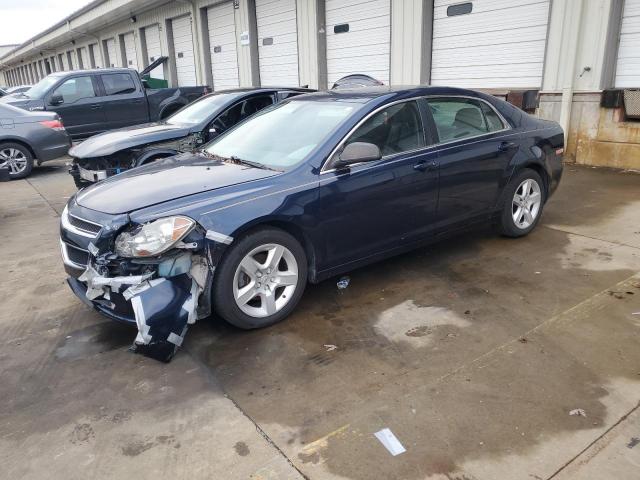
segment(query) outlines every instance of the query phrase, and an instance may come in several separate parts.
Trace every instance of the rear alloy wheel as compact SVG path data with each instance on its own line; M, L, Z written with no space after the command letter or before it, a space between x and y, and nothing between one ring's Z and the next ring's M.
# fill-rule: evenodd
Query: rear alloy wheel
M506 187L504 196L505 200L501 216L500 227L501 233L507 236L514 237L519 237L528 234L537 224L541 215L545 200L545 193L542 180L537 172L529 169L525 169L515 176Z
M22 145L14 143L0 143L0 168L9 168L9 175L11 179L18 179L23 178L29 175L33 167L33 157L29 150Z
M214 306L217 313L230 323L240 328L247 329L264 327L280 321L290 314L301 297L307 282L306 254L295 238L283 231L275 229L264 229L252 233L240 239L231 248L216 271L214 289Z

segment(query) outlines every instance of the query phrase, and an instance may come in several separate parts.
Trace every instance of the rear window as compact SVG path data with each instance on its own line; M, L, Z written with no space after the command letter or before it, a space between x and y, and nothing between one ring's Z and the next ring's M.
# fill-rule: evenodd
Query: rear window
M132 93L136 91L136 86L130 74L126 73L116 73L114 74L103 74L101 77L105 90L107 96L115 95Z

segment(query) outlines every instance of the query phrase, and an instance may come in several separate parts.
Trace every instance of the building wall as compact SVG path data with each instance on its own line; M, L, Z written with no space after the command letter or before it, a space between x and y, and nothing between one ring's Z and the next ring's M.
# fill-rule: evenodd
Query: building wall
M625 121L623 109L600 108L601 90L614 87L618 45L623 7L639 8L640 0L553 0L550 7L538 115L559 121L567 133L567 159L579 163L640 168L638 121ZM112 38L116 41L114 65L124 66L122 38L125 33L133 32L136 48L136 62L140 68L147 66L143 29L151 25L159 25L161 53L170 57L163 75L173 87L177 80L171 32L171 19L191 14L196 80L198 84L211 84L211 56L206 19L206 8L224 1L233 1L236 27L239 84L243 87L260 85L255 0L106 0L80 12L78 17L58 25L3 57L0 50L0 70L9 84L33 83L47 75L43 60L49 57L52 71L69 70L67 52L71 52L76 69L78 50L95 44L103 63L106 56L105 40ZM390 83L395 85L429 83L431 71L434 2L440 16L450 5L462 3L454 0L391 0ZM327 66L325 16L326 0L296 0L299 82L314 88L327 88ZM472 0L478 12L515 7L507 0ZM110 18L121 18L115 23L110 23ZM640 75L636 86L640 88Z

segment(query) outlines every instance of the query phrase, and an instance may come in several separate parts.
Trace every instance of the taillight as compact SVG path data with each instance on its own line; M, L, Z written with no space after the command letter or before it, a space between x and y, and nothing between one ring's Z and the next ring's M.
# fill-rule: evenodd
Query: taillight
M38 122L42 125L48 128L49 128L60 131L65 130L65 128L61 120L47 120L49 121L44 121Z

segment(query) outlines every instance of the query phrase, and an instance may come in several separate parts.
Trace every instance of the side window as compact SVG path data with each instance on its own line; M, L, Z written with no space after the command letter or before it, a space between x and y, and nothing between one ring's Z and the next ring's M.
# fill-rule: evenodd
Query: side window
M433 98L427 100L437 129L440 142L456 140L472 137L504 129L505 127L498 115L485 103L477 100L460 98Z
M386 156L422 148L426 146L423 127L418 106L414 100L393 105L373 115L358 128L347 141L345 145L356 142L372 143L378 146L383 156Z
M269 95L251 98L245 101L243 106L242 113L242 119L243 119L264 108L268 107L274 103L273 96Z
M282 92L278 92L278 97L280 101L300 95L306 92L292 91L280 91Z
M270 95L264 95L262 96L254 97L241 102L231 107L221 114L212 124L218 133L225 131L254 113L273 104L273 97Z
M481 106L488 126L489 132L499 131L504 129L505 125L501 119L493 109L483 102L481 102Z
M81 99L95 97L96 95L91 77L87 76L79 77L71 78L65 81L58 87L54 90L53 95L61 95L65 104L73 103Z
M130 74L126 73L118 73L116 74L103 74L101 77L105 90L107 96L115 95L132 93L136 91L136 86Z

